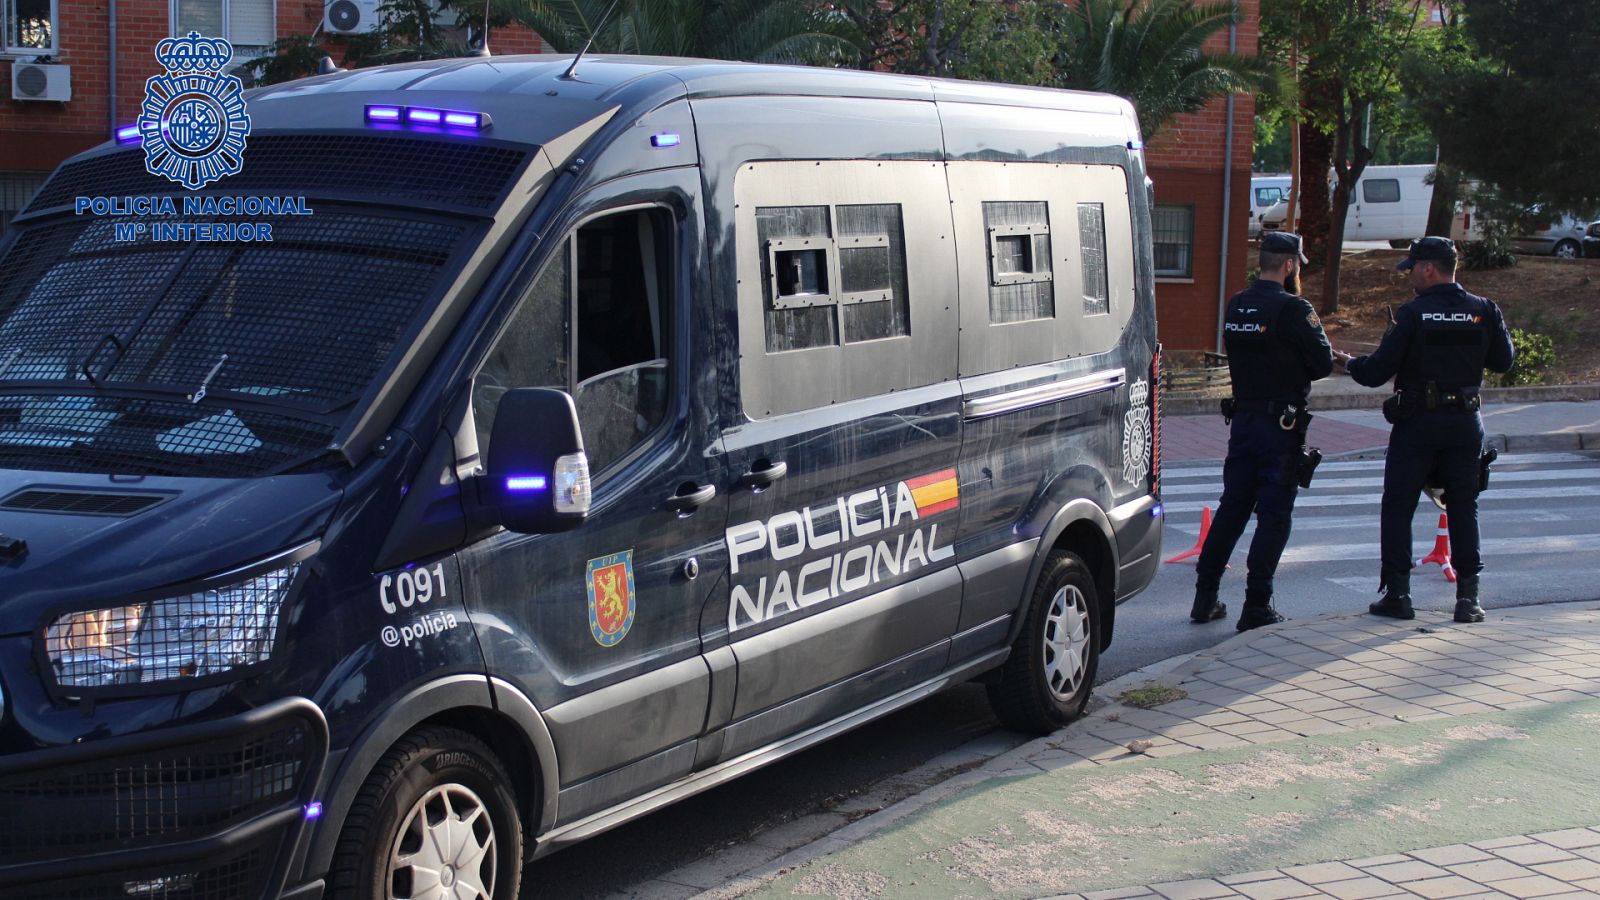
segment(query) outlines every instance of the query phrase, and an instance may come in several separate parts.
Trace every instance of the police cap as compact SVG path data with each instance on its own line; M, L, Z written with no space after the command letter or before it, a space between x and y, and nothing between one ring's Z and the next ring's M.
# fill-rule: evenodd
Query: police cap
M1436 236L1429 236L1413 241L1410 245L1407 256L1396 265L1398 271L1407 271L1420 261L1447 261L1453 264L1456 259L1456 252L1453 242L1448 238Z
M1297 234L1288 232L1275 231L1264 234L1261 239L1260 248L1264 251L1283 254L1296 254L1302 264L1307 264L1310 260L1303 254L1301 237Z

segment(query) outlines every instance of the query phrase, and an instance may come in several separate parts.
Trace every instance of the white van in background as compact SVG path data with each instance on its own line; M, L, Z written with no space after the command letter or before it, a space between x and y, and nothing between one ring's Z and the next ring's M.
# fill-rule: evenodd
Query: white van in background
M1426 180L1434 166L1430 164L1412 165L1369 166L1363 171L1352 195L1343 233L1343 241L1385 241L1401 249L1425 232L1433 185ZM1282 230L1287 213L1287 202L1280 202L1258 218L1260 231ZM1330 186L1334 176L1330 173Z
M1265 212L1286 201L1293 181L1292 175L1287 174L1269 174L1265 175L1253 175L1251 181L1250 208L1247 236L1252 240L1259 238L1262 231L1262 217Z

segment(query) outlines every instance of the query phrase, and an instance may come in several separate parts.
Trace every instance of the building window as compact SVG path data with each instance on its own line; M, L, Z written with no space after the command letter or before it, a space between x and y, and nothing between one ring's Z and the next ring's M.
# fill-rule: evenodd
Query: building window
M0 24L4 30L0 50L27 55L43 55L57 52L57 30L58 12L56 0L0 0Z
M234 64L239 63L257 54L241 52L240 48L265 49L276 41L275 6L273 0L172 0L171 12L174 35L181 36L193 31L207 37L219 37L230 41L235 47Z
M1152 214L1152 223L1154 254L1154 273L1157 277L1180 278L1191 278L1193 274L1192 264L1194 244L1194 232L1193 225L1194 211L1192 206L1168 205L1156 204Z
M1363 201L1367 203L1395 203L1400 201L1400 191L1397 179L1373 179L1362 182Z
M0 234L4 233L11 219L22 211L47 178L47 173L19 172L0 172Z

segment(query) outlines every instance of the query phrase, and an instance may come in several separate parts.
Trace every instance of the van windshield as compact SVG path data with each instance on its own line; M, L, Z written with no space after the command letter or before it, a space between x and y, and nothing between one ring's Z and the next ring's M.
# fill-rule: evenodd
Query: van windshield
M271 227L271 242L159 242L114 231L117 223L151 223L139 217L48 219L24 226L0 261L0 468L210 476L260 475L290 469L324 453L340 424L455 266L461 244L478 229L458 220L317 203L311 216L262 217ZM162 222L212 222L167 217Z

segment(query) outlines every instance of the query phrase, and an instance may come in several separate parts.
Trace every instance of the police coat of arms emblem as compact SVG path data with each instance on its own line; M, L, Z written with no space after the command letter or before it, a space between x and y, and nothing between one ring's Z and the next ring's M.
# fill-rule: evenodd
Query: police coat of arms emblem
M1130 407L1124 418L1123 457L1123 474L1125 481L1134 484L1142 483L1150 471L1152 452L1152 426L1150 420L1151 411L1148 401L1149 383L1141 378L1129 387Z
M241 170L250 123L243 96L244 86L238 77L221 72L234 55L231 45L227 40L206 38L192 31L185 37L159 41L155 54L167 72L147 79L146 95L137 124L148 171L194 190Z
M635 597L632 549L588 561L586 580L589 622L593 638L604 647L613 647L627 635L635 618Z

